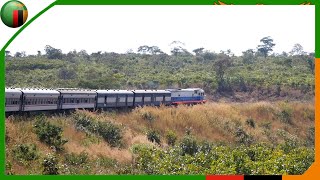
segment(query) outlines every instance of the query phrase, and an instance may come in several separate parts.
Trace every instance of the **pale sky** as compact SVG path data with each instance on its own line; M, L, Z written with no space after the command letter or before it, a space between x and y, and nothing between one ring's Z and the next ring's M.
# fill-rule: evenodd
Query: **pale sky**
M241 55L241 52L250 49L256 49L260 39L266 36L271 36L275 42L274 52L279 53L283 51L289 52L295 43L300 43L306 52L314 52L315 48L315 6L215 6L211 5L209 6L55 6L27 27L11 44L7 49L14 53L17 51L26 51L27 54L36 54L38 50L44 51L45 45L50 45L56 48L62 49L63 53L67 53L75 49L79 51L83 49L89 53L100 51L124 53L129 49L136 51L139 46L144 45L154 45L167 53L171 53L169 45L172 41L180 41L185 43L185 48L191 52L195 48L203 47L208 50L218 52L229 49L237 55Z

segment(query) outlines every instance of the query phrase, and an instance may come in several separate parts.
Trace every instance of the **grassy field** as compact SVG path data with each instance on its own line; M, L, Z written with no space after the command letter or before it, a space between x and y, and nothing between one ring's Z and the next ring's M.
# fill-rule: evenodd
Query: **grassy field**
M80 110L67 114L51 114L28 117L24 116L11 116L6 119L6 174L13 174L214 174L302 174L312 163L314 159L314 102L291 102L279 101L277 102L236 103L215 103L211 102L203 105L171 107L146 107L125 111L92 112Z

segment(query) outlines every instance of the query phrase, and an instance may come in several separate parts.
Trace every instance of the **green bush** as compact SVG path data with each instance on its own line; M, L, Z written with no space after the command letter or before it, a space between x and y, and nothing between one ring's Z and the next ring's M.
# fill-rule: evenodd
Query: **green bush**
M177 139L177 135L172 131L168 131L166 135L167 144L171 146L174 146Z
M50 154L47 154L42 163L43 169L43 174L46 175L57 175L59 174L58 169L59 171L58 164L58 159L53 155L49 153Z
M254 141L253 136L249 134L246 133L242 128L243 127L239 127L239 129L238 127L235 133L236 141L236 142L240 144L249 145L253 143Z
M278 116L280 119L280 121L286 124L292 124L292 110L288 109L285 109L281 111L278 115Z
M250 118L246 120L246 124L250 127L255 128L255 123L253 119L251 118Z
M89 156L88 158L88 153L83 151L79 154L72 153L70 154L66 154L65 157L65 162L70 165L74 165L75 166L84 164L88 162Z
M158 131L154 130L149 130L147 133L147 138L150 142L154 143L158 143L156 144L160 145L161 141L160 133Z
M36 147L36 145L32 144L20 144L15 146L12 151L15 159L21 161L30 161L38 159L39 156Z
M210 153L211 150L213 146L212 143L209 142L205 140L206 141L202 141L199 145L199 150L204 153L206 154Z
M192 136L190 135L186 135L182 140L180 144L181 149L182 151L182 155L189 154L189 155L193 155L197 153L199 149L196 139Z
M115 159L110 159L112 158L101 156L102 155L98 156L97 161L97 162L99 165L100 166L105 168L109 168L116 167L118 163L117 162Z
M101 122L94 119L85 115L85 113L78 112L74 114L74 116L75 124L77 129L80 130L87 132L85 133L90 133L95 134L100 136L112 147L120 147L122 144L122 132L121 128L117 125L112 123L113 122L105 121Z
M41 118L37 120L36 121L34 125L35 132L41 142L43 142L49 145L54 147L57 150L63 150L63 145L68 142L67 140L63 139L62 134L62 128L55 125L51 124L47 121Z
M122 131L121 131L120 127L110 122L98 122L97 124L98 130L98 134L103 137L105 141L111 145L111 147L117 147L121 146L122 135Z
M315 128L314 127L310 127L307 132L307 138L306 145L309 146L314 146L315 142Z

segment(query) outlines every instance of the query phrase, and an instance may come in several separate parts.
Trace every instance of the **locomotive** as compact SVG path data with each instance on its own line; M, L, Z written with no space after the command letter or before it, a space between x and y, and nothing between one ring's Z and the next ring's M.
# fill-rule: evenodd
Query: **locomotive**
M119 108L132 108L140 106L151 106L170 105L189 104L187 105L205 103L206 103L204 90L200 88L174 89L156 90L97 90L75 89L39 89L5 88L5 112L8 113L22 112L41 111L46 111L78 109L96 109Z

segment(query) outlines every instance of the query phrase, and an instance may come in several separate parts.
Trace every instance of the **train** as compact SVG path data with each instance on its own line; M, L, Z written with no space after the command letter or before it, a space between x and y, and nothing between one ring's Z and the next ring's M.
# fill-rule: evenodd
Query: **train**
M191 105L195 104L206 103L204 89L198 88L176 89L154 90L114 90L96 90L68 88L49 89L31 88L5 88L5 112L8 113L24 112L43 111L56 111L63 110L86 109L91 109L95 110L99 109L118 108L132 108L144 106L176 105L183 104Z

